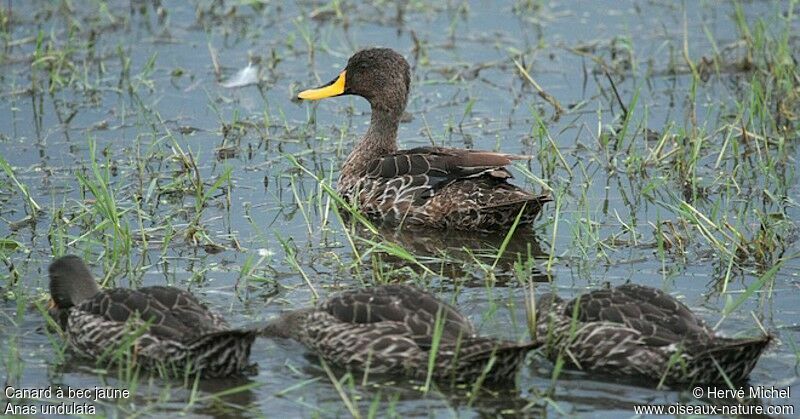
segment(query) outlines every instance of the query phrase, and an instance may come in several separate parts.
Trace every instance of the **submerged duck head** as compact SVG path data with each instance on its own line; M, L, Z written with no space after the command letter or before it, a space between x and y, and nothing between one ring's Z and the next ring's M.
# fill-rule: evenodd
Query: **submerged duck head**
M100 290L93 276L81 258L73 255L68 255L60 258L53 262L49 267L50 289L52 301L51 308L56 310L65 311L74 306L95 295Z
M282 314L276 318L271 320L260 329L260 334L265 337L290 338L296 338L302 334L307 322L309 315L313 313L314 308L304 308L306 309L293 310Z
M343 95L355 95L363 97L368 100L373 110L387 112L399 115L405 108L409 92L410 78L410 66L403 56L391 49L385 48L371 48L362 50L356 53L349 59L346 67L334 80L320 87L303 91L297 97L303 100L316 100Z
M538 299L535 306L537 310L547 312L555 309L557 305L562 303L565 301L557 295L553 293L543 293Z

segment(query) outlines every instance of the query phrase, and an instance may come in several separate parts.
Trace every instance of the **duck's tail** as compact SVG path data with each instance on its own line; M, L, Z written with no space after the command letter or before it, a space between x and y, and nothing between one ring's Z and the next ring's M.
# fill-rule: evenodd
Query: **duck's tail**
M694 373L692 379L696 382L722 382L726 377L733 382L740 382L746 380L763 352L775 337L768 334L757 338L734 339L730 338L718 338L713 346L698 354L690 363L690 368Z
M243 374L252 368L249 359L252 344L257 334L257 330L239 329L232 329L205 334L185 344L186 359L194 366L194 370L205 377L224 377Z
M480 379L488 383L494 383L513 382L520 367L523 363L528 352L540 346L535 342L521 343L484 338L470 338L459 344L447 344L442 346L437 355L436 365L440 366L435 373L438 379L466 383L470 383Z
M548 194L536 195L518 188L514 185L506 184L489 191L484 198L476 210L481 214L482 224L476 227L483 230L495 231L499 228L506 228L512 225L521 212L519 225L528 225L533 223L545 203L553 201L552 197Z

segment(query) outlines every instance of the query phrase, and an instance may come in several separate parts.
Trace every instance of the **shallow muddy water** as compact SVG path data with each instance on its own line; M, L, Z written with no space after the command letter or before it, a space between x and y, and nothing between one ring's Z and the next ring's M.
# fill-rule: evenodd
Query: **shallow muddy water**
M751 386L794 387L798 382L798 200L798 26L794 2L697 2L613 1L396 3L374 2L88 2L4 2L0 70L0 152L14 174L0 173L0 287L0 372L5 387L132 387L130 381L64 354L36 307L46 303L47 267L54 254L75 253L88 259L96 276L118 286L170 285L190 289L238 326L264 321L283 311L312 304L315 296L378 282L409 282L430 290L464 311L485 335L527 340L525 297L532 282L538 292L555 290L565 297L604 285L632 282L660 288L678 297L726 335L758 336L761 325L779 338L751 374ZM413 69L411 98L399 134L401 148L435 144L535 155L531 162L515 166L515 182L537 192L548 186L556 202L548 203L533 230L515 234L501 258L494 258L504 239L454 233L382 230L378 237L343 223L316 178L334 183L341 163L370 122L367 102L352 95L309 104L291 100L301 90L331 80L358 48L375 45L393 47L408 59ZM363 415L440 416L555 415L634 416L634 404L718 404L720 400L696 399L689 390L661 390L570 372L551 380L552 365L531 355L516 386L470 397L468 389L420 391L422 384L398 378L342 383L344 398L321 366L295 343L260 340L253 346L259 374L242 380L206 380L195 387L154 377L139 377L130 397L101 402L96 408L110 415L273 416L349 416L345 398ZM251 62L257 70L258 83L235 88L223 86ZM748 401L760 405L798 405L800 390L788 397Z

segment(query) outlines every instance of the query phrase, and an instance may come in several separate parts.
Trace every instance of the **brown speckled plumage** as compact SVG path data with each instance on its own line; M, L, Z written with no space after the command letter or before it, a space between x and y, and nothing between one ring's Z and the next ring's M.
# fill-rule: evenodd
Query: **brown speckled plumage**
M479 337L469 320L453 308L427 293L410 286L398 285L386 285L366 289L343 292L328 299L316 307L288 312L269 323L264 330L265 336L291 338L302 343L324 360L338 366L371 373L402 374L422 379L426 378L438 313L442 330L440 344L434 360L433 378L443 381L471 382L485 373L486 382L500 382L513 380L528 351L535 346L530 343L519 343ZM494 357L491 369L485 371Z
M131 345L136 362L147 368L176 367L175 372L181 374L187 371L209 377L235 376L252 368L248 361L251 346L256 335L256 331L231 329L224 319L201 303L189 292L175 288L160 286L146 287L135 290L120 288L100 290L87 267L79 257L68 255L53 262L49 267L51 293L53 305L49 312L65 333L70 348L80 355L95 360L107 359L110 352Z
M414 225L465 230L505 231L522 211L521 224L531 224L543 205L552 199L547 195L535 195L509 183L512 176L506 167L513 161L530 157L493 152L439 147L422 147L398 152L397 141L398 126L407 102L410 80L410 67L401 55L390 49L374 48L360 51L350 58L345 69L346 77L343 93L361 96L368 100L372 109L371 122L367 132L343 164L337 186L338 192L371 218L396 224Z
M657 289L633 284L626 284L618 287L593 291L567 302L551 294L543 295L537 304L537 338L543 345L544 351L553 361L560 355L571 366L585 371L644 380L657 383L664 382L668 384L724 382L720 368L733 383L745 380L772 338L768 335L755 338L734 339L719 336L686 306L671 296Z

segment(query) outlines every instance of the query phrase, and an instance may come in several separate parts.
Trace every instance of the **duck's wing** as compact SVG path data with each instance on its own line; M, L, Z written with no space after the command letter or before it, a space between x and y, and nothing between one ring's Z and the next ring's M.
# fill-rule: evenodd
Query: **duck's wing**
M211 332L228 329L229 325L225 319L218 313L210 309L204 304L199 301L192 293L178 288L163 286L153 286L141 288L138 290L154 298L166 307L170 312L174 316L187 325Z
M385 285L366 289L343 292L328 299L320 308L342 322L364 324L386 322L394 322L406 325L416 339L422 342L433 336L436 325L437 317L444 321L442 337L446 339L456 339L475 335L475 331L470 321L453 307L430 294L414 287L403 285Z
M693 313L672 297L658 290L637 285L636 287L597 290L580 296L565 305L562 314L570 318L577 305L577 320L584 323L597 322L608 322L624 325L641 333L648 345L664 346L690 339L696 341L700 339L708 339L710 335Z
M160 338L176 341L184 341L196 338L205 332L202 325L190 324L172 313L171 310L150 294L136 290L121 288L116 288L100 292L76 307L81 315L95 316L109 322L123 324L131 320L140 321L149 325L149 333Z
M339 366L372 371L378 373L402 373L418 369L427 357L427 353L423 351L413 339L413 333L405 323L390 321L368 322L363 323L343 321L327 311L317 310L308 314L308 318L300 340L322 358Z
M689 334L714 335L713 331L708 327L704 320L691 311L692 310L674 297L656 288L630 283L615 287L616 291L624 294L633 300L648 304L656 309L648 313L650 317L646 318L650 321L665 320L668 327L676 333L681 334ZM662 313L668 317L666 319L658 317L656 313Z
M525 156L485 151L438 147L419 147L413 149L403 150L374 161L368 166L367 177L372 178L381 178L388 179L406 176L425 176L427 182L432 188L437 189L457 179L473 178L486 175L499 179L506 179L512 176L505 167L515 160L531 159Z

